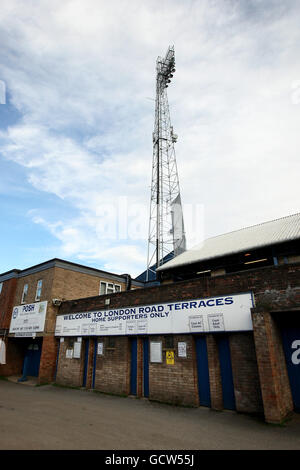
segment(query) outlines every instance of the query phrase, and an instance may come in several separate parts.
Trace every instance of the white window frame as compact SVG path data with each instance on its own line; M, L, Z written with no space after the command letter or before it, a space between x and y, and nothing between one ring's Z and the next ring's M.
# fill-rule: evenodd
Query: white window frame
M114 284L112 283L107 283L106 286L106 294L110 294L114 293Z
M112 282L100 281L99 290L99 295L114 294L112 293L121 292L122 290L122 286L119 284L114 283ZM105 292L103 293L101 293L101 285L105 285ZM120 290L116 290L117 287Z
M2 293L3 283L4 282L0 282L0 295Z
M26 302L26 297L28 294L28 283L25 283L23 287L23 289L21 301L22 304ZM26 289L26 293L25 291Z
M35 297L35 301L39 301L41 298L43 284L43 280L41 279L40 278L37 282L36 293Z
M106 293L106 282L100 281L99 288L99 295L105 295ZM104 286L104 292L101 292L101 288L103 284Z

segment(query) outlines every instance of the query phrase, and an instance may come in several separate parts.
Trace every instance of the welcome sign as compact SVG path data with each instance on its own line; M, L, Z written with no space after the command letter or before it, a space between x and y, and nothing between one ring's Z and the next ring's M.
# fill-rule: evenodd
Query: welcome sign
M57 316L55 334L57 336L95 336L118 335L140 335L163 334L197 333L231 331L252 331L251 309L253 305L253 298L251 292L232 295L167 303L107 310L100 310L88 312L71 313Z

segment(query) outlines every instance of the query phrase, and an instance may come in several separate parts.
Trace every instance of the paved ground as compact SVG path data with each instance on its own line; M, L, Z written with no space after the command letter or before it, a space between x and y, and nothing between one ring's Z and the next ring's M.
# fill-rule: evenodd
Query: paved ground
M0 380L0 450L126 450L168 450L254 450L286 450L291 449L300 450L300 415L296 415L284 426L269 425L257 418L239 414L230 411L216 412L206 408L185 408L156 403L142 399L117 397L83 390L70 389L49 385L39 387L30 385Z

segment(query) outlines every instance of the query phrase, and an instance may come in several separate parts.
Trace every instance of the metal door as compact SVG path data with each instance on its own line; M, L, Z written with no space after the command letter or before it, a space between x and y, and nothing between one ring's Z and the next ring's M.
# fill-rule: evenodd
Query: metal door
M40 362L41 352L41 344L37 342L36 342L29 344L28 348L27 348L24 360L23 371L23 376L31 376L38 377L39 373Z
M144 337L143 342L143 393L144 397L149 397L149 339Z
M132 338L131 341L131 359L130 380L130 394L132 395L136 395L137 393L137 338Z
M228 336L222 335L217 335L217 341L218 345L221 376L222 383L223 403L224 409L236 410L234 391L234 388L232 371L230 349Z
M94 351L93 364L92 381L92 389L96 388L95 387L96 370L97 364L97 355L98 341L96 337L94 340Z
M85 345L84 365L82 387L86 387L87 381L88 369L89 351L89 346L90 342L89 338L84 341Z
M282 331L283 347L286 359L287 368L290 384L292 396L294 404L294 410L300 413L300 325L290 325L282 326Z
M210 393L209 374L208 361L206 341L206 336L200 336L196 337L195 336L196 346L197 368L198 382L199 402L201 406L205 406L209 407L211 406Z

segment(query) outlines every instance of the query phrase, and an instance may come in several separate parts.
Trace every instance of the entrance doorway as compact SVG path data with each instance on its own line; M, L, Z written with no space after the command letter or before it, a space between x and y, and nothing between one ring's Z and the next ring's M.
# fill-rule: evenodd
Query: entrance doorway
M294 406L294 411L300 412L300 326L299 313L296 315L289 314L285 316L285 321L281 323L282 342L286 361L290 385Z
M147 398L149 397L149 338L143 338L143 396Z
M236 409L235 400L233 378L231 360L230 348L229 343L229 338L227 335L219 334L216 337L218 346L220 366L222 386L223 403L224 409L234 410Z
M42 338L38 338L34 340L30 340L25 351L24 362L23 360L22 378L20 380L26 380L27 376L34 377L38 377L39 373L41 353L42 347Z
M195 339L196 348L197 366L198 388L199 398L199 402L200 406L210 407L211 405L210 388L209 375L208 358L206 340L206 336L196 336Z
M132 395L136 395L137 393L137 338L133 337L131 340L130 346L131 352L131 358L130 377L130 394Z

